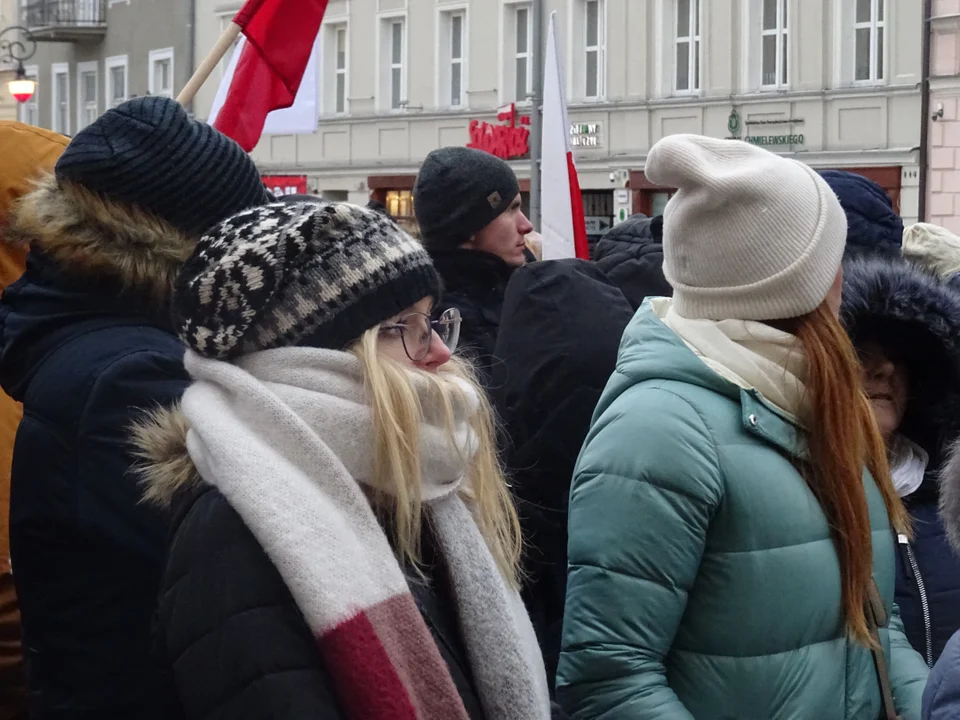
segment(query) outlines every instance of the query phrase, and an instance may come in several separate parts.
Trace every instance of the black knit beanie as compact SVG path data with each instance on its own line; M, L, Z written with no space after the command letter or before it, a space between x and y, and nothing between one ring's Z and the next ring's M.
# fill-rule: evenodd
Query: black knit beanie
M413 193L415 211L424 245L429 249L453 249L463 244L507 210L520 191L515 173L507 163L493 155L480 150L464 147L447 147L432 151L425 159L418 174Z
M109 110L75 136L57 162L54 172L58 180L74 183L111 199L142 208L190 236L198 236L229 216L247 208L272 202L253 161L235 142L207 124L191 120L181 106L172 99L152 96L134 99Z
M349 203L276 204L247 210L223 222L200 241L178 278L172 309L181 340L201 356L228 359L271 348L301 346L343 349L371 328L397 314L427 296L439 299L440 280L425 249L389 219L378 213Z

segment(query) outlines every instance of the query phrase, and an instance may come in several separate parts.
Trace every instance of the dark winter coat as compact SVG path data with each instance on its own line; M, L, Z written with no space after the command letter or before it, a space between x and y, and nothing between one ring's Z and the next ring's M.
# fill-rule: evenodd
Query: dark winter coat
M903 226L902 220L895 212L892 201L884 189L875 182L859 174L837 170L825 170L820 173L836 194L847 217L848 229L845 253L848 257L862 255L880 255L893 258L899 257L901 253Z
M593 264L582 260L544 261L518 269L507 287L501 327L495 354L502 361L494 368L492 396L507 437L503 456L518 503L527 549L525 567L527 575L523 593L540 642L552 688L560 649L567 569L567 505L574 466L601 392L614 369L620 337L634 312L620 290Z
M634 309L638 309L646 297L672 296L673 292L663 273L662 216L651 219L641 214L637 214L609 230L598 242L594 249L593 259L613 284L620 288Z
M180 259L190 252L190 243L174 230L73 188L58 188L52 179L25 200L5 237L33 243L24 277L5 291L0 302L0 383L6 393L23 404L24 412L14 445L10 523L12 562L22 615L33 719L161 718L155 707L156 675L150 656L150 628L161 572L167 525L165 514L141 503L137 480L129 471L133 461L126 431L142 410L177 400L189 380L182 366L182 347L171 331L165 310L166 296Z
M856 347L869 340L878 342L890 357L906 366L910 380L910 398L900 432L928 452L932 460L921 488L903 499L912 519L914 538L909 542L905 536L898 537L896 599L908 638L931 666L937 660L950 636L960 628L960 560L948 546L944 526L938 517L939 473L947 446L960 427L960 296L929 274L904 261L862 257L846 264L842 316Z
M172 504L172 536L159 601L156 648L166 685L163 695L164 717L173 720L335 720L344 716L337 697L337 688L313 638L313 634L276 568L245 524L221 493L200 480L185 449L186 426L181 414L175 411L162 413L138 441L151 466L151 495ZM445 662L471 720L486 719L473 680L443 562L429 531L425 531L422 543L426 581L405 567L410 590Z
M459 248L454 250L438 249L429 250L434 264L443 281L443 308L456 307L461 313L461 322L459 346L476 365L481 383L489 388L492 369L498 362L494 352L500 325L504 295L509 280L515 269L496 255L480 251Z

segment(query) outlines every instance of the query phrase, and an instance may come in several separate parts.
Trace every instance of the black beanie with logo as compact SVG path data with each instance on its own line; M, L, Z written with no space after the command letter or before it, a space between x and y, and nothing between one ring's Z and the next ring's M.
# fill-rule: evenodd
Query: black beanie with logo
M423 243L429 249L453 249L460 246L506 211L520 192L519 183L513 170L506 162L486 152L471 148L454 146L434 150L425 159L418 174L413 193L414 207Z

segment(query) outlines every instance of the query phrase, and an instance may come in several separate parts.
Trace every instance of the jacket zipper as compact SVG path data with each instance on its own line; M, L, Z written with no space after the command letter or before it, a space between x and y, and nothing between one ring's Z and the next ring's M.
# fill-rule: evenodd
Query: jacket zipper
M907 559L918 588L919 592L924 623L926 646L925 660L928 666L933 668L932 632L930 610L925 585L917 562L908 538L902 534L898 534L898 542L905 551Z

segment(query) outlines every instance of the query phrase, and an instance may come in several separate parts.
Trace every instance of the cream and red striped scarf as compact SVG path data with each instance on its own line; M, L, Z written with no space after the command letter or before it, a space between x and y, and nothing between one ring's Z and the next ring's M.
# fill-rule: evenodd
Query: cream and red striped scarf
M183 411L190 425L186 447L204 481L217 487L252 532L278 570L315 636L345 713L354 720L467 720L465 707L410 592L404 574L361 486L372 482L372 424L358 360L348 353L304 348L286 348L253 354L231 364L186 353L186 366L195 381L183 396ZM475 398L457 409L456 448L445 431L426 422L421 429L423 478L421 493L447 567L472 674L485 714L491 720L546 720L551 714L543 662L530 621L517 592L504 581L459 490L474 441L466 419L476 408ZM429 400L420 392L425 417L430 417Z

